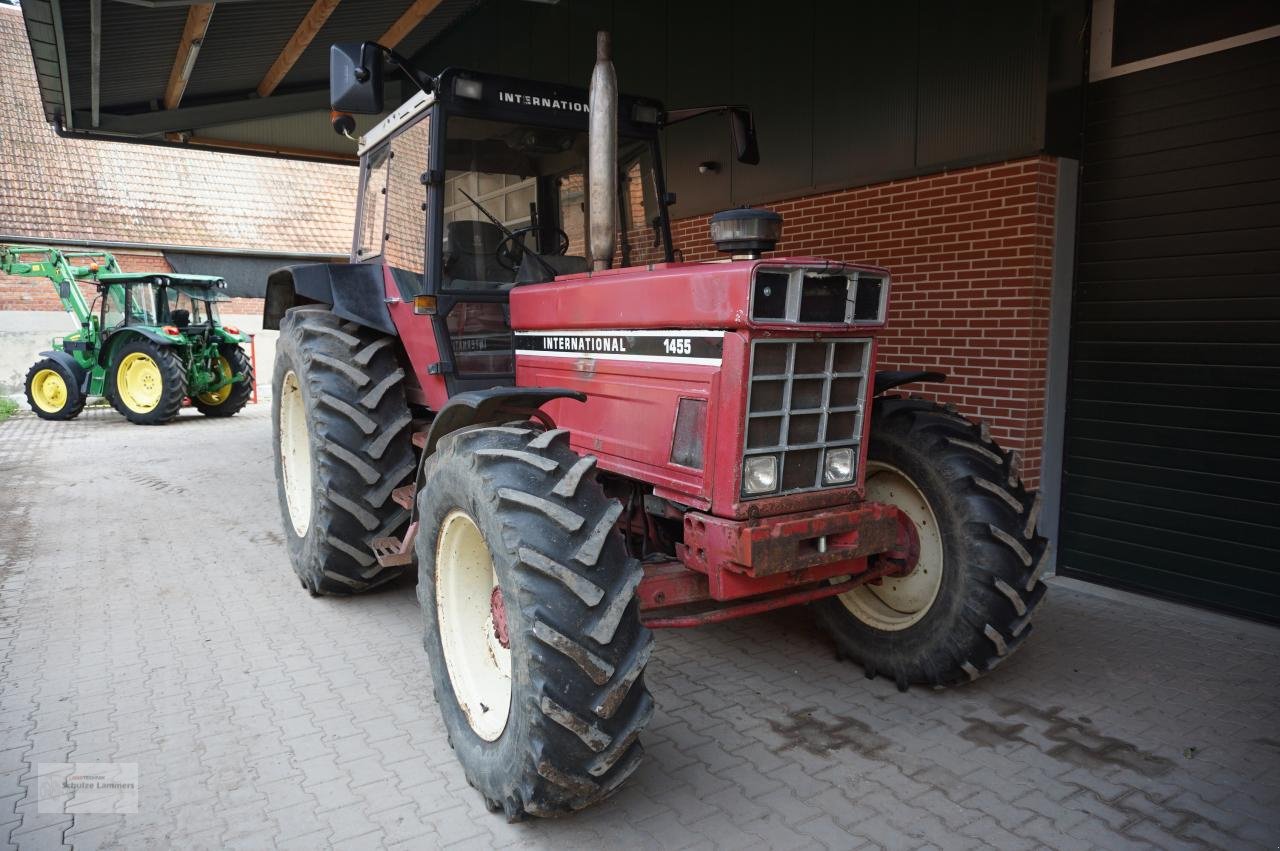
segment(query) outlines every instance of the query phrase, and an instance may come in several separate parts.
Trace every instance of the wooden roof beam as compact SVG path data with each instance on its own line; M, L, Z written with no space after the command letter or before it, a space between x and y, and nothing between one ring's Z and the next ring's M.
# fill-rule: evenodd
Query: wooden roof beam
M165 90L163 103L166 109L174 109L179 106L188 83L200 48L203 42L216 3L194 3L189 7L182 35Z
M257 92L260 97L269 97L286 76L318 34L329 17L339 4L340 0L315 0L315 1L258 85Z
M442 0L414 0L406 10L376 42L386 48L393 49L405 38L433 11L439 6Z

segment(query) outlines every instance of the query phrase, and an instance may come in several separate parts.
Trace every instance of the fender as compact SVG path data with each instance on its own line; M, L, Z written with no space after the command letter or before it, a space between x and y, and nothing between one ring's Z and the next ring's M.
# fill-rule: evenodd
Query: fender
M484 390L468 391L454 395L437 414L431 423L415 476L414 493L422 491L426 466L440 440L449 433L471 426L494 421L502 417L518 418L531 415L544 404L558 398L570 398L584 403L588 397L582 392L559 388L532 388L497 387ZM415 524L417 519L416 498L411 514Z
M489 389L464 392L454 395L433 419L424 445L423 460L433 454L440 439L450 433L469 426L494 421L501 417L512 418L527 417L548 402L558 398L569 398L582 402L586 401L587 395L579 391L559 388L535 388L495 387Z
M81 392L87 393L88 385L90 376L89 371L80 365L71 354L60 350L40 351L40 356L49 358L69 370L74 377Z
M329 305L337 316L395 337L397 331L387 307L383 265L373 263L335 263L331 264L309 264L290 266L275 270L268 277L262 327L278 331L280 321L289 308L306 304Z
M891 389L905 384L917 382L945 382L947 377L944 373L933 371L877 371L875 375L874 388L874 395L879 395Z
M100 366L107 367L111 363L118 348L132 339L139 338L144 338L163 346L170 347L178 346L179 342L157 332L135 327L131 327L111 333L99 350L97 358Z

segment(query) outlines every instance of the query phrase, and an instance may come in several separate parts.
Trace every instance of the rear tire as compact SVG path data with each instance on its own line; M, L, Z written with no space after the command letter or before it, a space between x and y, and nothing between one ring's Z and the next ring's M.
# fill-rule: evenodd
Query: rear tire
M236 344L224 344L219 347L220 359L219 367L228 370L233 374L245 375L245 380L233 383L212 394L208 393L198 394L192 398L192 403L203 415L211 417L229 417L239 412L248 402L252 394L254 375L250 357Z
M122 346L116 351L108 374L110 383L108 396L114 408L131 422L143 425L158 425L168 423L178 415L187 393L187 371L181 357L172 347L160 345L148 339L139 338Z
M25 379L26 398L32 411L42 419L58 421L71 420L80 414L86 404L86 398L79 388L79 376L63 364L52 358L43 358L30 368Z
M1031 618L1046 589L1041 579L1048 542L1036 533L1040 498L1026 490L1018 479L1013 458L990 439L980 427L931 402L891 397L876 399L871 426L867 475L870 492L877 474L889 477L878 498L897 505L915 519L922 555L913 572L903 579L889 578L812 604L818 620L835 641L838 654L861 664L869 677L884 674L904 689L912 683L942 686L972 681L995 668L1019 647L1031 629Z
M418 500L418 594L424 618L424 637L437 699L452 743L469 781L484 796L487 806L515 821L527 814L552 818L607 799L634 771L644 754L637 737L653 713L653 701L642 679L654 638L640 622L636 589L643 573L640 564L628 555L615 525L622 505L606 497L594 477L594 457L580 457L568 447L567 432L506 426L449 434L429 460ZM453 529L478 529L461 548ZM503 622L509 647L502 650Z
M344 322L323 306L290 309L281 321L274 368L272 409L274 460L280 505L291 562L304 587L314 595L359 593L381 585L404 573L406 568L381 568L372 552L371 541L398 532L410 514L391 499L391 491L411 477L416 467L409 430L412 418L403 391L404 373L396 359L397 340L351 322Z

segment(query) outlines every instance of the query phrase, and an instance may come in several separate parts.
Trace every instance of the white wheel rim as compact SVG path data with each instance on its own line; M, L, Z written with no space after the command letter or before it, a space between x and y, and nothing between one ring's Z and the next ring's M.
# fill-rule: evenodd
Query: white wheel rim
M495 627L491 599L498 582L490 554L482 534L471 517L456 509L444 518L437 542L435 583L437 617L445 662L453 691L473 731L484 741L495 741L507 726L511 700L511 650L500 643Z
M859 586L839 596L840 601L854 617L871 627L887 631L903 630L919 622L927 613L937 598L943 577L944 563L941 533L935 516L920 488L901 470L881 462L868 462L866 484L867 500L895 505L913 521L919 541L920 553L914 569L907 576L885 578L878 583Z
M282 484L291 524L298 537L305 537L309 527L312 509L311 454L307 430L305 405L298 376L291 369L282 380L278 437L281 462Z

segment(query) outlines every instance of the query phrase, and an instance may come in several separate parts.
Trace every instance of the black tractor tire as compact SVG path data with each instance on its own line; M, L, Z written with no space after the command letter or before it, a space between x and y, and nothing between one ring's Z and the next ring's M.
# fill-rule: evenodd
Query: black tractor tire
M251 397L255 378L250 357L240 346L233 344L224 344L219 347L219 352L229 365L233 373L246 376L246 380L233 383L229 386L230 392L221 402L212 403L203 398L203 393L192 397L192 403L203 415L211 417L230 417L242 410Z
M936 596L918 621L903 628L878 628L834 596L812 603L817 619L836 643L837 655L861 664L870 679L881 674L895 681L901 691L914 683L938 687L969 682L994 669L1021 645L1031 629L1031 618L1046 589L1040 578L1049 546L1036 531L1040 499L1022 486L1013 456L996 445L982 427L932 402L896 397L876 398L870 430L868 477L876 464L897 468L915 484L936 518L942 546L942 575Z
M280 323L273 375L273 455L287 548L294 569L303 585L312 595L345 595L367 591L391 581L408 569L404 567L381 568L371 549L372 540L394 534L406 524L410 513L392 500L391 491L411 478L417 466L409 429L412 419L403 388L404 372L397 361L397 339L336 317L327 307L308 306L289 310ZM282 459L282 404L294 399L293 392L300 395L289 410L305 428L306 459L298 462L303 493L310 494L301 533L291 518ZM283 399L287 377L292 377L289 399Z
M417 506L419 529L415 545L419 572L418 594L424 621L424 639L436 695L452 745L472 786L484 796L488 808L514 822L528 815L553 818L607 799L634 771L644 755L638 736L653 714L653 701L642 677L653 647L652 633L641 624L636 590L644 571L629 554L615 525L623 506L606 496L594 476L595 459L570 450L566 431L504 426L458 432L446 437L428 462ZM495 740L487 741L474 731L460 702L445 655L438 610L438 543L444 519L460 509L474 522L486 544L504 601L511 657L510 715Z
M86 396L81 392L79 384L81 377L62 363L52 358L44 358L37 362L29 369L24 382L26 398L31 409L39 418L56 421L72 420L81 413L86 403ZM61 404L51 411L40 402L49 403L33 386L36 378L46 371L54 372L61 378L64 389Z
M138 338L121 346L114 354L108 373L108 398L115 409L132 423L143 425L160 425L168 423L177 416L187 395L187 370L178 351L172 347L161 345L145 338ZM118 383L120 366L131 354L143 354L152 360L158 369L161 386L159 399L154 406L144 410L136 410L129 404L129 393L122 393Z

